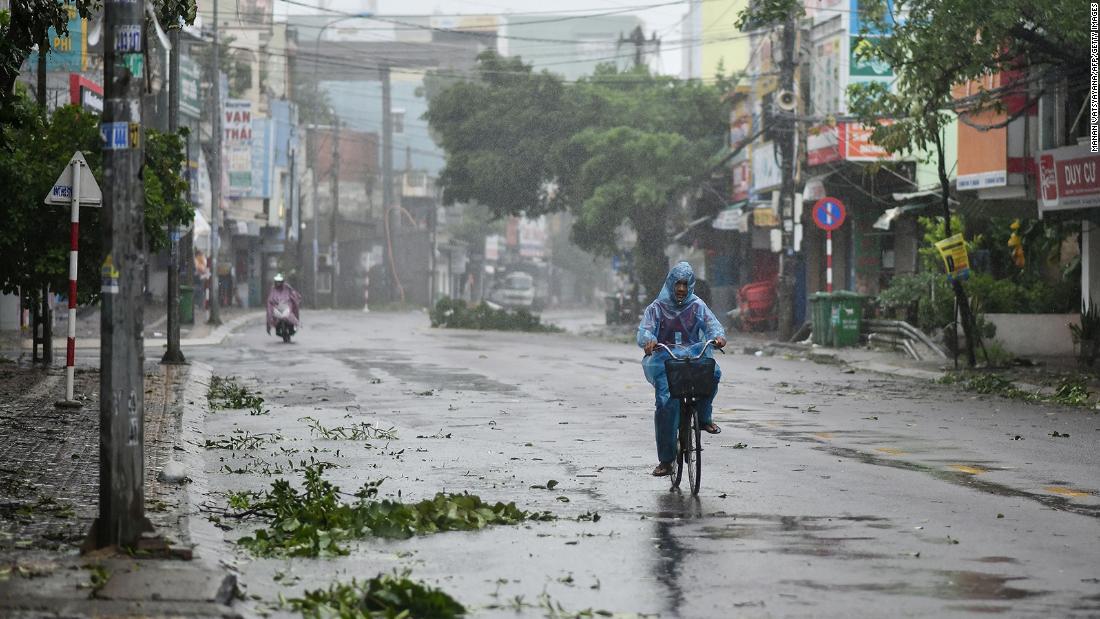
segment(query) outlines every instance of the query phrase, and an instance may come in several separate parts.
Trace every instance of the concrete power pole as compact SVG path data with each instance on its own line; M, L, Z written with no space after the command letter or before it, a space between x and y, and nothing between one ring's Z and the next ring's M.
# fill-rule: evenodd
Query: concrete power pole
M47 366L52 364L53 357L52 332L53 318L51 309L49 284L45 284L41 287L40 294L38 316L39 320L34 326L35 337L38 338L38 325L41 324L41 342L43 347L41 361ZM38 45L36 85L36 93L37 103L44 119L48 116L47 87L48 68L47 61L47 55L51 49L49 36L43 36ZM39 360L35 353L35 361Z
M338 229L340 160L340 123L339 118L334 118L333 127L331 179L332 189L331 242L330 246L331 266L331 302L333 310L337 308L338 298L338 289L337 278L339 271L338 242Z
M793 320L794 270L798 264L794 244L794 166L797 153L795 146L796 126L793 112L779 111L776 115L776 136L782 161L782 180L779 205L782 240L777 304L778 324L778 337L782 342L791 338L793 330ZM780 94L795 93L795 73L798 62L796 46L796 39L798 24L797 18L792 11L784 23L782 33L783 47L779 85Z
M382 104L383 126L382 149L383 183L383 210L387 236L390 240L390 255L396 257L397 253L394 227L400 227L400 219L395 211L397 206L394 192L393 147L393 123L391 102L391 74L388 66L382 66L380 70L382 86ZM397 265L390 259L390 270L399 293L399 300L404 303L405 297L404 288L397 273Z
M218 263L220 247L221 205L222 195L222 169L223 163L222 150L223 128L222 130L223 112L221 105L219 28L218 19L218 0L213 0L213 22L212 39L213 43L212 60L213 65L212 72L213 77L212 92L214 116L212 128L213 138L212 179L212 204L209 266L211 271L211 293L208 323L214 325L221 325L220 312Z
M180 242L181 232L178 225L172 225L169 232L170 244L167 291L167 349L162 359L162 364L182 364L186 362L180 346L180 322L179 299L180 273ZM177 134L180 97L180 29L177 24L170 24L169 36L171 45L169 64L169 86L168 129L171 134Z
M319 306L317 282L318 274L318 253L319 249L318 234L319 215L318 172L318 161L320 150L320 141L316 124L314 124L308 137L311 149L312 168L311 179L312 183L311 212L311 287L310 302L315 309Z
M110 2L104 3L106 32L104 39L104 104L101 127L107 139L103 147L105 260L102 268L101 333L99 513L91 535L95 547L118 546L135 549L143 532L149 528L144 513L143 419L144 399L143 364L143 307L144 233L143 188L139 175L143 161L143 136L141 111L144 15L142 3Z

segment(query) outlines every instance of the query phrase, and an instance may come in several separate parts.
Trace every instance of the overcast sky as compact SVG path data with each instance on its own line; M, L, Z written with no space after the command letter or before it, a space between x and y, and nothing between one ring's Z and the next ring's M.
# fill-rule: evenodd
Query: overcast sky
M618 11L657 4L665 4L671 0L554 0L550 3L545 0L375 0L379 14L448 14L492 14L505 15L511 13L537 12L544 13L548 11L589 14L605 11ZM687 11L688 2L684 1L660 7L640 8L622 13L636 15L642 19L647 35L655 31L660 38L674 43L667 47L680 48L675 42L683 38L681 24ZM325 6L333 10L350 13L367 11L371 9L369 0L295 0L298 2ZM680 74L680 49L665 49L661 55L661 72L669 74ZM315 13L319 11L274 0L276 13Z

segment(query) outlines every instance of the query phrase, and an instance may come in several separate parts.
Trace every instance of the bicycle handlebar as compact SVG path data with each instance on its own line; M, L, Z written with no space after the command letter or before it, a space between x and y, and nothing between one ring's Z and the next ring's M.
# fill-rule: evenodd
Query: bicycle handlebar
M672 350L672 349L665 344L661 343L657 343L656 346L665 349L674 360L696 360L701 358L705 355L707 348L713 345L718 351L724 353L724 349L717 347L716 340L712 339L711 340L707 340L703 348L697 356L691 357L684 356L684 357L677 356Z

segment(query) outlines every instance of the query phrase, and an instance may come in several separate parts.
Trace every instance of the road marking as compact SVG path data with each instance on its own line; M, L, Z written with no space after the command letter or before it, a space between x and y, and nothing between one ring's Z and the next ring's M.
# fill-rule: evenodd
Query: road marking
M1050 486L1043 488L1047 491L1054 494L1070 497L1078 497L1089 496L1092 494L1086 491L1076 490L1061 486Z
M877 451L891 455L898 456L907 454L908 452L900 449L894 448L885 447L881 448L877 448L876 451Z
M988 471L984 468L967 465L957 464L953 464L948 467L957 471L969 474L977 475Z

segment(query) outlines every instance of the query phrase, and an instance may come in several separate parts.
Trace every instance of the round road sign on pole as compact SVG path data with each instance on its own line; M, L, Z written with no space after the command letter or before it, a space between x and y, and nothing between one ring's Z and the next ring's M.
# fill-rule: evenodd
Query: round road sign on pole
M825 197L816 202L813 209L813 218L816 224L820 229L828 231L836 230L844 223L846 216L846 209L844 204L839 199L831 197Z

